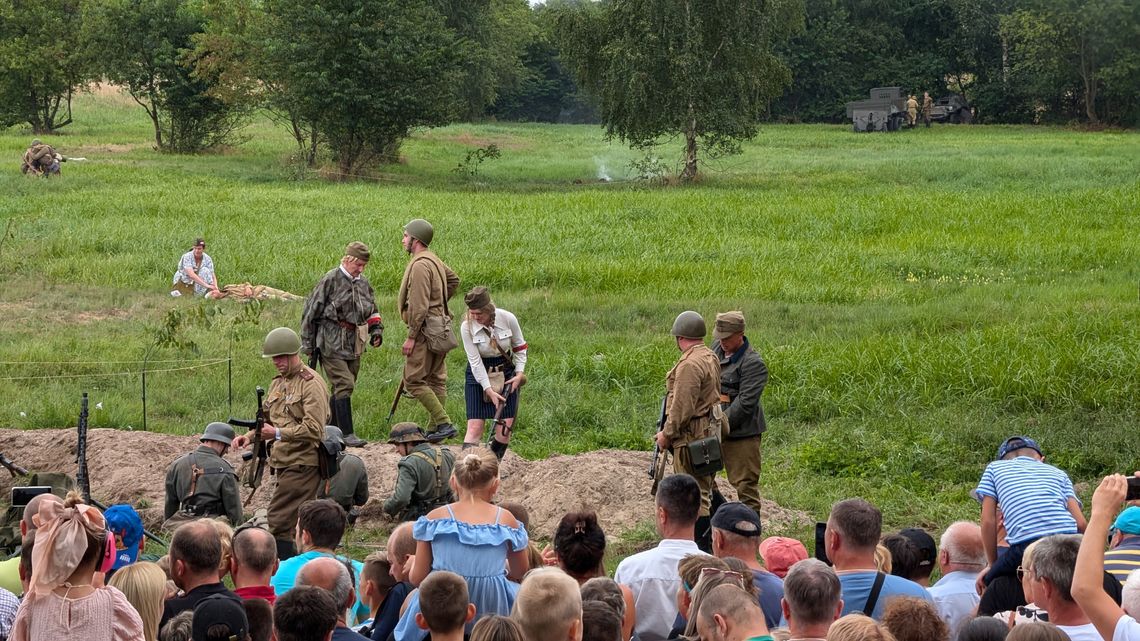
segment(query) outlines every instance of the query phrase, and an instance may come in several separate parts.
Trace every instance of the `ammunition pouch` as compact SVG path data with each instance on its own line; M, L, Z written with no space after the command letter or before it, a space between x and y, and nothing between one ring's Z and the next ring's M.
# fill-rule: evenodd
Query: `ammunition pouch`
M685 445L688 450L692 470L696 476L711 476L724 468L721 450L719 436L714 435L692 441Z

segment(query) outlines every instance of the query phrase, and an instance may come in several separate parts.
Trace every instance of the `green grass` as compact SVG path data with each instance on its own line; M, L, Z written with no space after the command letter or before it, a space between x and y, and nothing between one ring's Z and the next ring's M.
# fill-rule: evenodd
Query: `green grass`
M380 439L401 366L397 348L405 334L392 306L406 259L399 246L400 228L410 218L425 217L437 227L435 248L469 286L488 284L498 304L518 314L532 351L515 448L528 458L605 447L647 449L665 373L678 354L666 331L677 312L742 309L772 375L763 399L771 427L764 440L763 493L821 518L835 499L862 494L883 507L888 524L937 526L978 514L967 493L1005 435L1024 432L1041 440L1049 458L1081 482L1137 466L1134 436L1140 411L1140 137L1133 133L1090 133L1027 127L939 127L882 135L859 135L831 126L766 126L741 156L712 162L698 186L660 187L628 180L628 163L639 156L587 126L457 125L419 133L403 147L404 161L356 183L294 178L292 141L264 120L246 130L250 142L217 155L171 156L151 151L145 114L119 99L83 97L76 103L76 123L52 141L63 153L91 159L65 166L63 180L26 180L13 170L0 175L0 304L0 425L31 428L73 425L81 390L104 406L91 416L92 426L142 429L139 365L81 362L232 358L234 407L227 406L227 364L148 375L147 429L190 434L220 416L252 414L253 385L268 383L273 369L259 357L259 341L272 326L298 324L300 304L203 304L167 296L175 262L194 236L205 235L223 282L249 281L305 294L351 239L364 240L374 249L369 271L387 327L385 347L366 355L354 406L364 437ZM452 171L468 150L494 142L504 153L469 179ZM450 356L452 417L462 417L462 352ZM0 134L0 154L17 159L32 134L15 128ZM170 322L184 347L153 347L157 331ZM396 419L423 420L423 410L405 402ZM90 377L24 380L12 378L78 375ZM616 182L597 182L602 167Z

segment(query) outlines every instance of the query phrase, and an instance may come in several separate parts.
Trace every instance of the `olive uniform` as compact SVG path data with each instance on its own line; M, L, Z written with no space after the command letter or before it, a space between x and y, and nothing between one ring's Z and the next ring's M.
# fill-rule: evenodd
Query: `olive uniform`
M366 504L369 498L368 475L363 461L358 457L350 453L342 452L338 455L338 470L336 475L322 483L317 498L330 498L342 506L346 512L353 512L357 506L362 506Z
M761 469L761 438L766 429L766 421L760 399L768 378L768 370L763 360L744 336L741 346L730 356L726 356L719 339L744 331L744 317L738 311L718 315L712 348L719 361L722 408L728 419L730 430L721 443L726 474L729 481L736 489L740 500L760 514L759 480Z
M932 115L933 103L933 99L925 91L922 106L922 115L925 126L930 127Z
M674 472L694 475L701 489L701 501L700 516L709 516L713 476L695 476L689 457L687 443L720 433L720 424L714 424L713 409L719 407L719 362L715 354L705 345L695 345L685 351L677 363L667 374L666 421L662 431L670 439L673 452Z
M383 503L383 511L403 521L414 520L438 507L454 501L455 497L448 483L454 466L455 454L448 448L428 444L420 428L413 423L401 423L393 426L389 443L395 444L404 443L414 445L411 451L398 462L398 474L393 495Z
M171 524L196 518L225 516L233 526L241 525L243 513L237 479L233 467L212 448L202 445L194 451L177 459L168 467L166 475L164 517Z

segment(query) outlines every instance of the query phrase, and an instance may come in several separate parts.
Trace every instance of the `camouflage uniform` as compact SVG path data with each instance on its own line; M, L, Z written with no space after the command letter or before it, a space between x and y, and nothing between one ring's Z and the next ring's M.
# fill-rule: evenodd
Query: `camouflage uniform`
M430 414L429 431L434 431L438 426L452 423L444 407L446 399L446 354L437 354L428 350L423 330L428 316L450 316L446 303L457 290L460 281L458 276L431 251L425 249L413 256L404 273L398 295L398 307L402 318L408 328L408 337L415 340L414 348L407 357L404 372L405 389L421 403Z
M675 472L688 474L694 476L701 488L701 506L699 516L709 517L713 476L698 476L694 473L686 445L692 441L720 433L720 424L715 424L711 414L720 404L720 373L719 362L715 354L704 344L697 344L685 350L676 364L667 374L666 421L662 431L671 443Z
M368 475L363 461L355 455L341 452L338 458L338 473L323 484L318 493L318 498L331 498L343 507L346 512L350 512L357 506L362 506L366 504L369 498Z
M454 465L455 455L450 449L421 442L405 457L398 462L398 475L393 495L383 503L384 512L397 517L401 520L413 520L428 513L435 508L453 501L454 497L448 483Z
M176 521L205 517L225 516L234 527L241 523L243 514L237 479L232 466L213 449L204 445L196 450L177 459L168 467L166 476L164 518L170 521L174 516ZM195 466L200 470L195 479Z
M269 463L277 481L268 509L269 529L278 540L292 541L300 507L303 502L315 498L321 482L318 466L318 445L324 436L324 428L329 416L328 398L324 382L318 373L300 362L295 368L274 378L268 390L265 402L268 423L279 430L280 438L271 445Z

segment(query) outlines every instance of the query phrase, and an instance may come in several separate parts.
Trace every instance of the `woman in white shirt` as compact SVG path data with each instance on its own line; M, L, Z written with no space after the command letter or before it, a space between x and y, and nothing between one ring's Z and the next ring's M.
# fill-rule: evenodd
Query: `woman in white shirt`
M501 460L509 446L511 430L517 410L519 388L525 381L524 371L527 359L527 346L515 315L505 310L496 308L486 287L476 286L464 297L468 311L461 325L460 332L467 358L465 393L467 426L463 447L475 447L481 443L485 422L494 419L501 408L500 421L494 428L495 432L489 443L490 448Z

